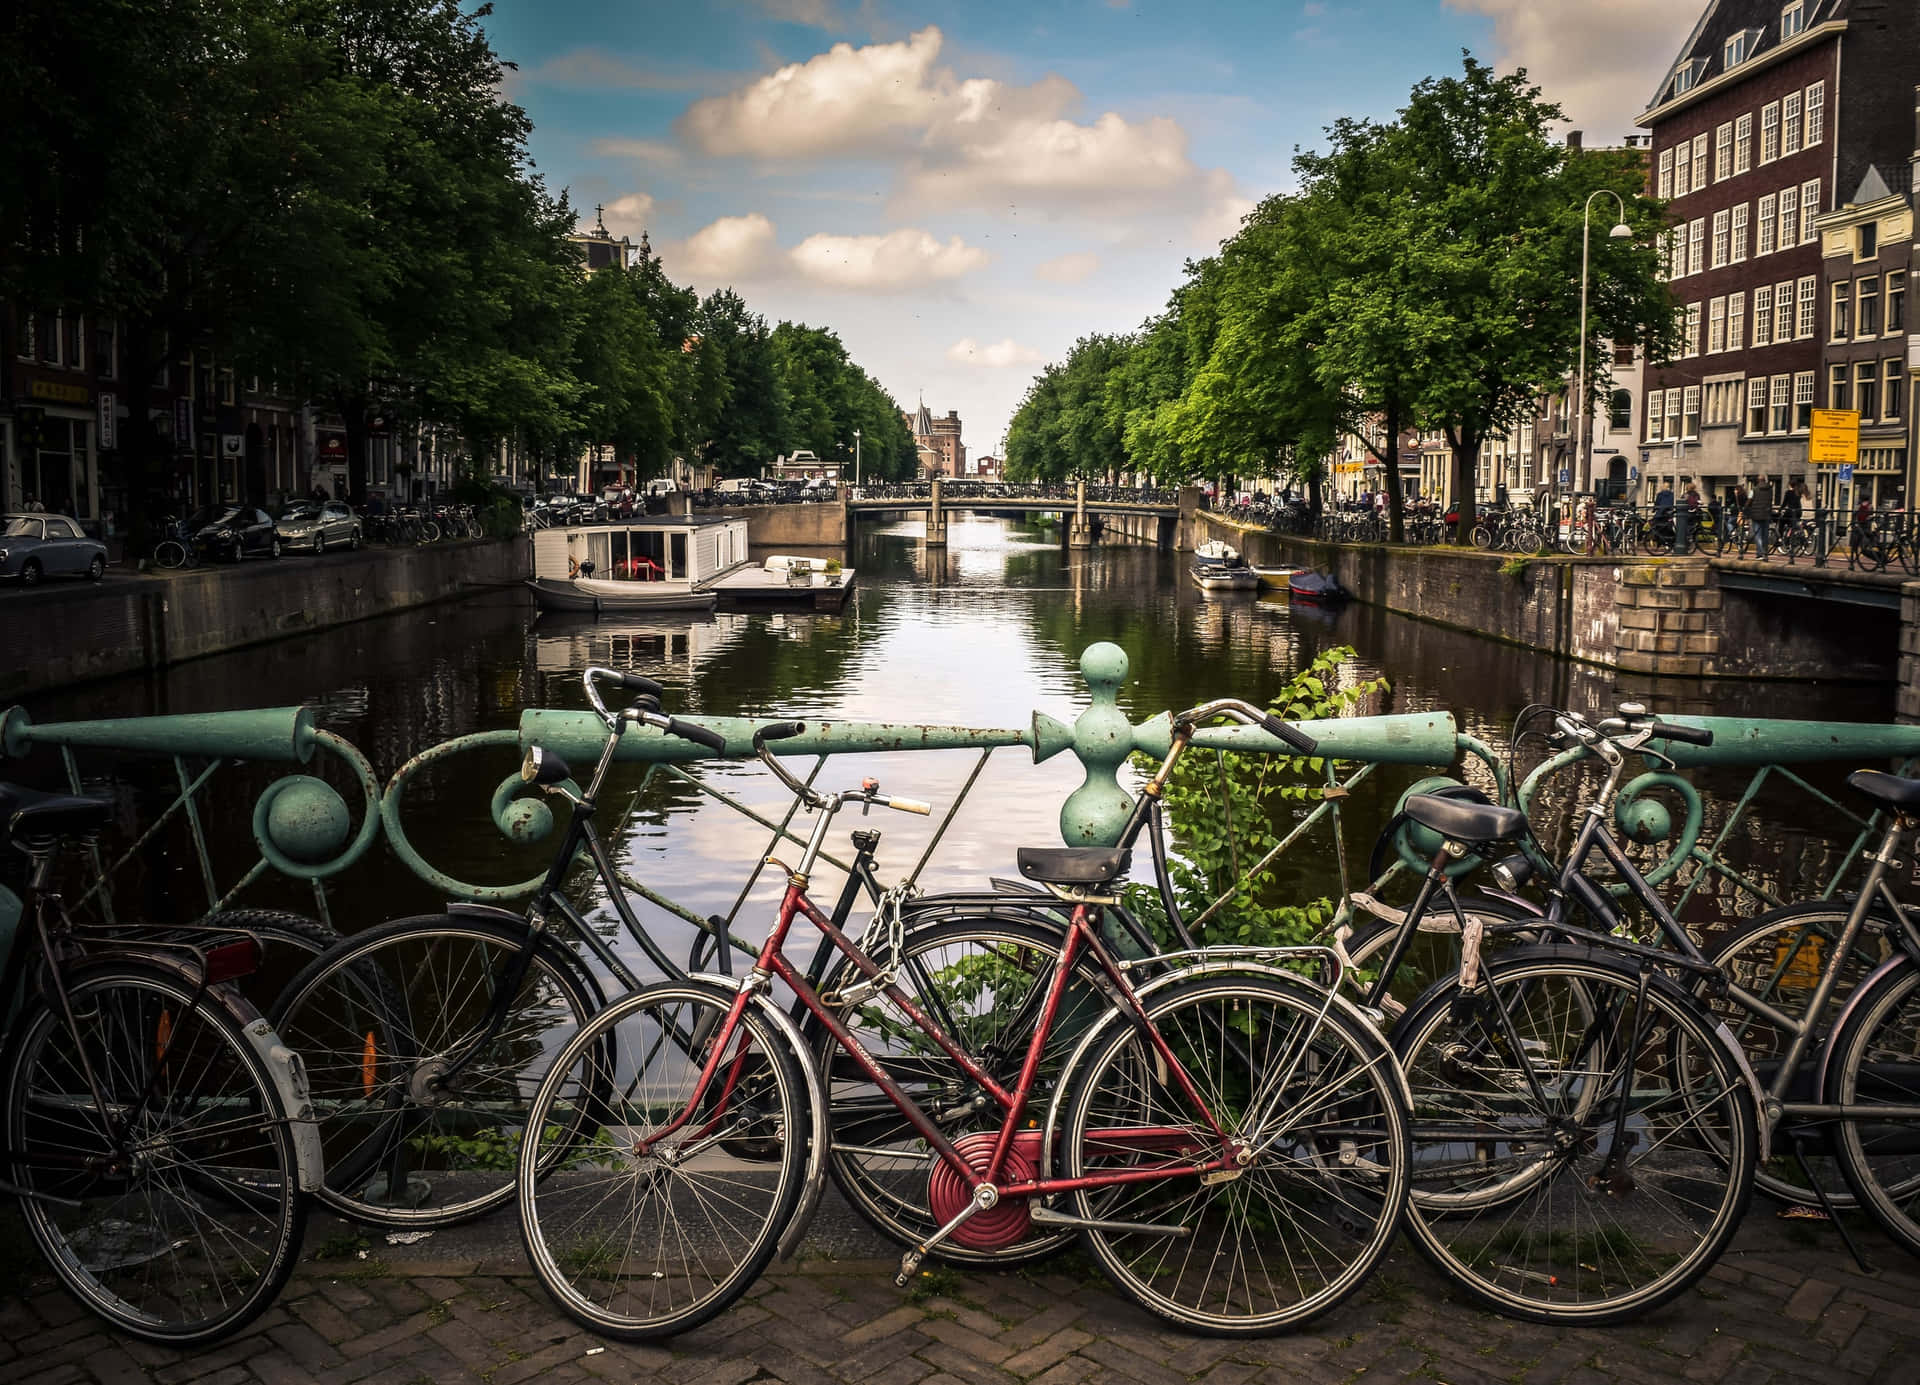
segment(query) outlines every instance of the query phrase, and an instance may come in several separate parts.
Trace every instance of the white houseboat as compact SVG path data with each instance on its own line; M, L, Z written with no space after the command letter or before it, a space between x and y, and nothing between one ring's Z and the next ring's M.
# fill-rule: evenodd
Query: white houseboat
M612 523L536 530L533 535L533 576L528 584L542 609L600 613L712 608L717 598L710 584L748 561L748 528L746 519L717 516L656 516Z

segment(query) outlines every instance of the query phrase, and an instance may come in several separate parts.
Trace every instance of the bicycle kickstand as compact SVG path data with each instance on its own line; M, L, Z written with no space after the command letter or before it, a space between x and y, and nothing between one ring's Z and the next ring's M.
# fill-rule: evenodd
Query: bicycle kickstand
M1877 1277L1879 1271L1866 1257L1831 1202L1826 1189L1814 1175L1806 1158L1804 1144L1810 1136L1810 1132L1800 1127L1789 1132L1795 1159L1805 1179L1814 1192L1821 1209L1828 1221L1838 1232L1850 1255L1865 1275Z

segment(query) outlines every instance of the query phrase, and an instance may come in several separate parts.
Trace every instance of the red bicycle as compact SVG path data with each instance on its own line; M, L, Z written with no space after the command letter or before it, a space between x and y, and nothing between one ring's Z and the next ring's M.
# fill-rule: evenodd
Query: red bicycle
M816 792L783 771L765 745L804 728L787 722L757 732L754 750L818 816L751 973L738 981L695 977L644 988L603 1011L575 1035L548 1071L532 1103L518 1163L517 1194L529 1259L560 1307L590 1329L633 1341L697 1327L731 1305L780 1251L797 1247L823 1183L830 1116L823 1077L793 1019L770 994L777 979L926 1145L929 1234L903 1254L896 1282L903 1286L936 1245L1012 1246L1040 1226L1077 1230L1120 1288L1149 1311L1194 1330L1218 1335L1261 1335L1302 1324L1353 1294L1386 1253L1407 1198L1408 1101L1395 1059L1364 1017L1336 994L1338 960L1325 948L1201 950L1139 987L1100 937L1099 920L1131 862L1126 849L1022 849L1020 870L1070 906L1071 918L1018 1074L998 1077L894 981L902 949L884 909L859 945L806 896L809 878L835 814L849 803L925 813L928 805L885 796L875 780L835 795ZM862 980L825 1000L783 954L791 930L803 919L850 961ZM1035 1080L1070 986L1103 1000L1046 1096ZM943 1118L960 1108L998 1111L999 1125L950 1139ZM1271 728L1272 717L1244 703L1210 703L1208 712ZM991 1002L998 979L990 970L963 979ZM885 1033L885 1045L863 1043L845 1021L857 1006L864 1034ZM877 1025L871 1012L884 997L890 1019ZM1145 790L1157 795L1170 763Z

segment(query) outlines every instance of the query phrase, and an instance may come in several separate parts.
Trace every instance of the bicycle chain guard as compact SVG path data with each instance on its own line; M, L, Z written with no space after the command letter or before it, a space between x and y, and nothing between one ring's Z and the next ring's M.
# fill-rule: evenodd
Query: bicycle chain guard
M974 1250L1006 1249L1024 1239L1032 1225L1031 1204L1029 1197L1003 1198L995 1205L977 1212L952 1233L951 1241ZM929 1177L928 1206L934 1223L943 1227L972 1201L972 1189L945 1161L936 1159ZM1040 1154L1040 1131L1017 1131L1006 1157L998 1183L1003 1185L1032 1181ZM998 1138L998 1131L985 1131L963 1136L953 1146L973 1171L984 1173Z

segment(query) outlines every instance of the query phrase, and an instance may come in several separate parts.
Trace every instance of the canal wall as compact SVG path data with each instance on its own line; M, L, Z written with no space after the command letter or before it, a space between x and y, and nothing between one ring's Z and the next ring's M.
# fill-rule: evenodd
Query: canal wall
M480 589L518 584L531 573L526 537L399 548L373 548L292 562L256 561L138 577L114 577L99 584L51 585L0 603L0 700L97 678L161 669L189 660L471 594Z
M828 501L730 507L721 512L729 517L744 518L748 521L749 544L756 548L784 549L789 548L845 547L849 538L848 511L845 504Z
M1518 558L1466 549L1328 543L1250 529L1204 513L1197 522L1204 536L1225 538L1257 566L1300 566L1331 572L1359 601L1430 623L1609 669L1660 677L1891 681L1901 674L1897 663L1903 639L1920 649L1920 635L1903 635L1900 611L1803 596L1722 588L1716 567L1705 558L1628 560L1563 556ZM1849 580L1830 572L1829 585Z

